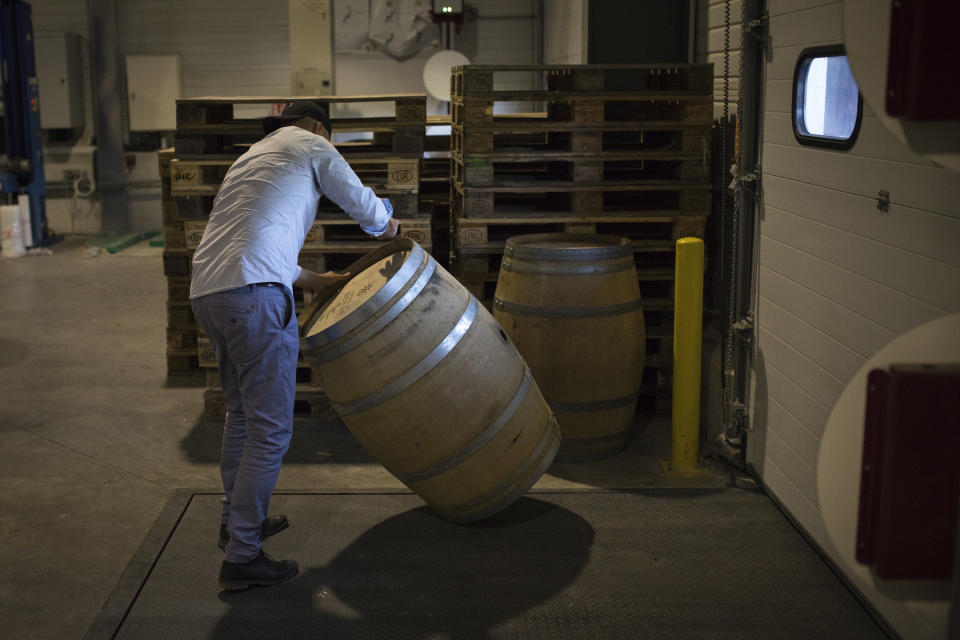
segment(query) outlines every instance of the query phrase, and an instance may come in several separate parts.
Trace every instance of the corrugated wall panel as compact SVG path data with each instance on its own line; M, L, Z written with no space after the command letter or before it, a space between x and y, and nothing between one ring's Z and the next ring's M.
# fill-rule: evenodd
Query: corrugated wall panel
M819 442L836 399L862 364L897 336L929 320L960 311L960 181L955 173L935 166L894 139L867 107L856 144L847 152L799 145L791 124L792 81L797 59L804 47L842 43L842 2L838 0L768 0L774 49L766 67L762 160L763 206L760 215L757 291L758 352L755 363L752 410L756 430L750 457L771 490L824 548L834 554L818 505L817 471ZM918 637L929 637L930 627L916 615L868 589L867 594L898 629L923 630ZM891 207L885 214L876 208L879 190L890 191Z
M266 95L290 93L288 11L267 10L259 0L208 0L202 3L186 0L127 0L117 5L120 55L180 53L185 97L212 95Z
M890 191L891 203L927 211L933 214L960 218L960 182L953 171L919 164L896 162L821 150L813 147L787 146L765 142L763 161L766 173L854 194L875 200L880 189Z
M931 215L925 211L900 205L886 215L879 217L874 199L768 174L765 181L766 205L785 209L789 209L811 220L815 220L849 232L873 239L955 267L960 267L960 219L943 215ZM845 215L836 215L838 202ZM767 113L768 121L773 119Z
M770 364L764 358L763 367L765 384L769 392L767 397L768 403L778 402L784 409L796 422L815 435L818 440L822 434L822 429L828 415L828 408L819 402L811 395L799 386L774 364ZM768 415L766 424L771 423ZM758 409L757 414L762 414ZM758 404L761 398L757 398Z
M840 380L849 380L863 364L866 359L858 353L802 317L802 313L790 310L766 298L759 300L759 313L765 317L770 325L782 327L785 334L792 336L794 347L814 361L819 363L828 373Z
M872 354L896 336L895 332L833 300L771 269L768 264L760 267L759 278L765 294L760 303L767 301L797 316L801 316L812 326L832 337L865 360L868 354Z
M866 108L861 123L861 133L856 146L849 153L871 158L931 166L936 166L932 162L920 156L900 143L887 131L878 118L868 115ZM791 146L801 146L794 135L792 129L791 114L787 112L778 112L768 111L764 124L764 140L770 143Z

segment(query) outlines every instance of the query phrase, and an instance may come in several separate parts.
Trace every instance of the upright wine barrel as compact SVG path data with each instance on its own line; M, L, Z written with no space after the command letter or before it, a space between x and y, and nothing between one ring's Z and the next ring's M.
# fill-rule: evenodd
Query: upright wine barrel
M634 418L643 369L645 338L643 313L631 243L628 239L607 235L579 234L534 234L508 239L496 289L493 315L506 330L527 362L558 420L563 440L557 460L578 460L602 458L620 452L634 437Z
M530 371L508 336L480 303L418 244L406 239L394 241L360 259L346 270L353 276L340 291L314 300L301 315L301 352L319 374L334 408L363 447L440 514L451 521L463 523L480 520L508 506L533 485L551 463L560 444L559 428Z

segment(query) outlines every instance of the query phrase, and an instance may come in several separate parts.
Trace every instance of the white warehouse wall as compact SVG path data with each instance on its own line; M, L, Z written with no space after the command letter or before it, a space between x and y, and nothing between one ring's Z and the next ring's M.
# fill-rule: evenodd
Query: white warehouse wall
M748 455L767 486L820 545L843 566L826 529L818 497L818 461L825 424L840 395L860 367L893 339L928 321L960 310L960 176L917 156L887 132L866 104L859 138L848 152L799 145L792 132L791 103L794 68L801 51L807 47L843 43L841 0L768 0L773 53L766 67L762 153L763 197L759 220L759 242L755 308L758 344L753 366L754 384L751 413L755 421ZM909 606L880 594L873 586L850 575L873 604L905 638L942 638L946 632L946 603ZM890 192L890 213L884 214L876 208L879 190ZM710 24L714 25L718 3L710 3ZM717 41L712 28L710 42Z
M260 0L117 0L119 70L124 73L123 58L129 54L180 54L184 96L233 95L289 96L289 15ZM453 48L463 51L476 64L535 64L539 58L538 22L535 18L536 0L474 0L467 5L476 11L453 39ZM336 94L343 95L398 93L425 93L421 71L431 52L426 52L401 63L378 53L338 54L335 58ZM31 0L35 34L41 36L71 33L82 36L86 124L83 140L89 142L93 136L87 8L86 0ZM50 201L50 226L59 232L97 233L100 229L99 212L88 200L71 199ZM132 216L136 229L160 229L159 189L141 184L131 191ZM429 98L428 113L446 113L446 106ZM525 87L534 80L531 73L528 78L508 79L509 89L515 82ZM156 174L155 166L137 168L137 176ZM136 154L137 163L144 164L145 154Z
M267 10L262 0L209 0L201 3L190 0L126 0L117 3L118 46L121 57L131 54L181 54L184 96L227 95L289 95L289 28L287 12ZM475 20L470 19L453 38L453 48L460 49L476 64L533 64L537 61L536 40L535 0L475 0L468 5L476 10ZM424 92L422 69L430 52L426 52L402 63L378 53L341 53L336 56L337 93L343 95L400 92ZM78 0L32 0L34 27L38 35L79 34L84 38L85 75L89 76L86 3ZM92 112L89 103L89 81L87 77L87 118Z

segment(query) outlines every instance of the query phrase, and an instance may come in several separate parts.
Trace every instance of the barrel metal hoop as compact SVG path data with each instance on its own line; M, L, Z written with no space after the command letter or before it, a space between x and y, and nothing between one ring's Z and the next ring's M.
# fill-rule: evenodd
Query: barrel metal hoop
M438 464L428 469L410 473L394 473L404 483L421 481L440 474L459 465L474 454L498 434L505 425L511 420L525 400L532 382L532 374L529 368L525 366L524 373L519 387L506 407L496 419L478 435L461 449Z
M551 307L526 305L504 300L495 296L494 301L494 309L515 315L570 319L604 317L629 313L643 309L643 301L639 299L630 302L601 307Z
M544 261L567 261L582 262L600 260L608 260L626 257L632 257L633 252L631 244L622 244L599 248L581 249L573 248L567 249L545 248L520 245L515 245L510 255L518 259Z
M470 328L478 312L479 304L476 298L470 293L465 310L454 327L436 347L422 360L385 386L370 394L348 403L333 403L334 407L340 415L351 415L364 412L382 404L397 395L429 373L460 341Z
M555 265L545 262L522 262L505 258L501 262L502 270L523 273L558 275L594 275L614 273L635 269L635 264L632 259L603 264L589 263Z
M396 274L390 278L384 286L360 306L339 321L324 330L305 339L314 346L319 346L333 342L355 329L371 317L408 284L415 273L422 268L425 260L429 256L424 249L415 243L411 253Z
M428 261L426 266L416 281L392 307L373 322L355 334L326 347L322 347L310 354L310 360L318 364L323 364L337 359L361 344L380 331L397 317L416 299L435 273L437 263L431 256L427 255Z
M553 402L548 400L548 403L553 410L558 413L574 413L600 411L619 408L629 406L637 401L639 394L634 393L627 396L600 401L590 402Z
M524 493L550 465L561 443L560 431L554 414L549 415L544 435L535 450L505 479L493 489L463 505L458 505L455 511L444 512L444 516L456 522L467 522L479 520L498 511ZM470 513L505 491L509 491L501 499L478 512ZM520 481L533 476L533 481L528 484ZM516 485L513 491L508 490Z

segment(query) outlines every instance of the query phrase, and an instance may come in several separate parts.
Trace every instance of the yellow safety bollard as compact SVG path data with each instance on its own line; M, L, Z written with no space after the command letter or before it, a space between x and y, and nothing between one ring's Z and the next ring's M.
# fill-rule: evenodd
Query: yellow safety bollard
M676 249L673 360L672 445L671 468L677 472L694 472L698 470L699 448L699 416L700 410L703 286L704 264L704 243L700 238L687 237L677 240Z

